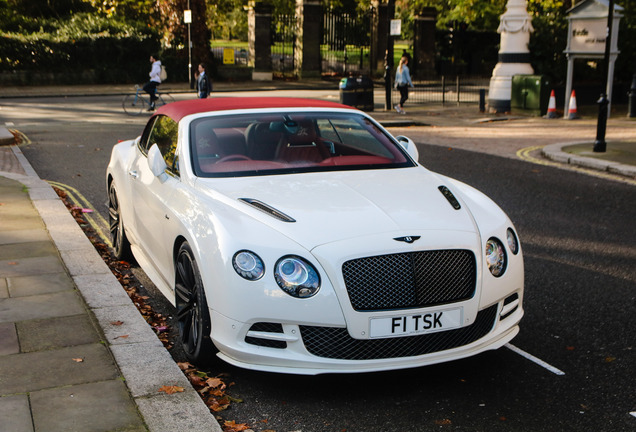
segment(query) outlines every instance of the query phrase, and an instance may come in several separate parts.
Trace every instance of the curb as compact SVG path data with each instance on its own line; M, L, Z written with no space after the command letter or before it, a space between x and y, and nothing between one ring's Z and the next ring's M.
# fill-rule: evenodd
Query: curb
M15 139L13 135L6 127L0 126L0 145L11 145L14 143Z
M29 195L59 253L63 263L96 320L104 335L106 344L123 376L127 387L150 432L171 432L178 430L197 432L223 432L219 424L165 348L143 318L108 267L83 232L51 186L40 178L17 146L12 145L11 149L27 175L0 172L0 175L20 182L28 188ZM164 385L176 385L184 388L185 392L168 395L157 390ZM118 320L124 323L115 330L110 322ZM121 334L127 334L128 338L121 338Z
M585 144L585 142L572 142L570 143L564 143L548 145L543 148L541 152L547 158L556 162L577 166L620 175L627 177L636 178L636 167L616 162L575 155L562 151L563 148L570 145Z

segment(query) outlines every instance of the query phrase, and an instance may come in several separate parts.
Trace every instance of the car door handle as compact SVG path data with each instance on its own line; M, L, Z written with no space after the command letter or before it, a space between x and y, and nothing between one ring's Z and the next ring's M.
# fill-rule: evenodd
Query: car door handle
M137 171L132 170L127 173L134 179L138 178L138 176L139 176Z

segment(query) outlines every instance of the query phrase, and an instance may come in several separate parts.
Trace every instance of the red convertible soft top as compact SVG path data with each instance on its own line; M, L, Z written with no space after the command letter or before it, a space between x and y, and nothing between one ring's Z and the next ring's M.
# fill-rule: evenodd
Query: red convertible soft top
M355 109L349 106L322 100L285 97L227 97L217 98L197 99L175 102L163 106L156 111L155 115L166 115L178 122L185 116L197 113L230 110L274 108L341 108Z

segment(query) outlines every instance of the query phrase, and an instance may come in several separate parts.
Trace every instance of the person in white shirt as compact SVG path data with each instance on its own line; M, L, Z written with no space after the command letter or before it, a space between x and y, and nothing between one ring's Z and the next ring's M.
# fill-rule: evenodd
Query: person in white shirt
M142 87L144 91L149 94L150 98L150 104L149 111L154 111L155 107L155 102L157 98L156 93L157 86L161 84L161 61L153 55L150 56L151 70L149 74L151 80Z

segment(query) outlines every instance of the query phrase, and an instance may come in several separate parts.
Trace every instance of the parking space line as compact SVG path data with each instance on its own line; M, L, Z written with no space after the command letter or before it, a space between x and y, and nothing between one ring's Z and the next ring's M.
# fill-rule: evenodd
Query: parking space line
M530 354L509 343L504 346L512 351L542 367L555 374L561 376L566 374L557 368Z

